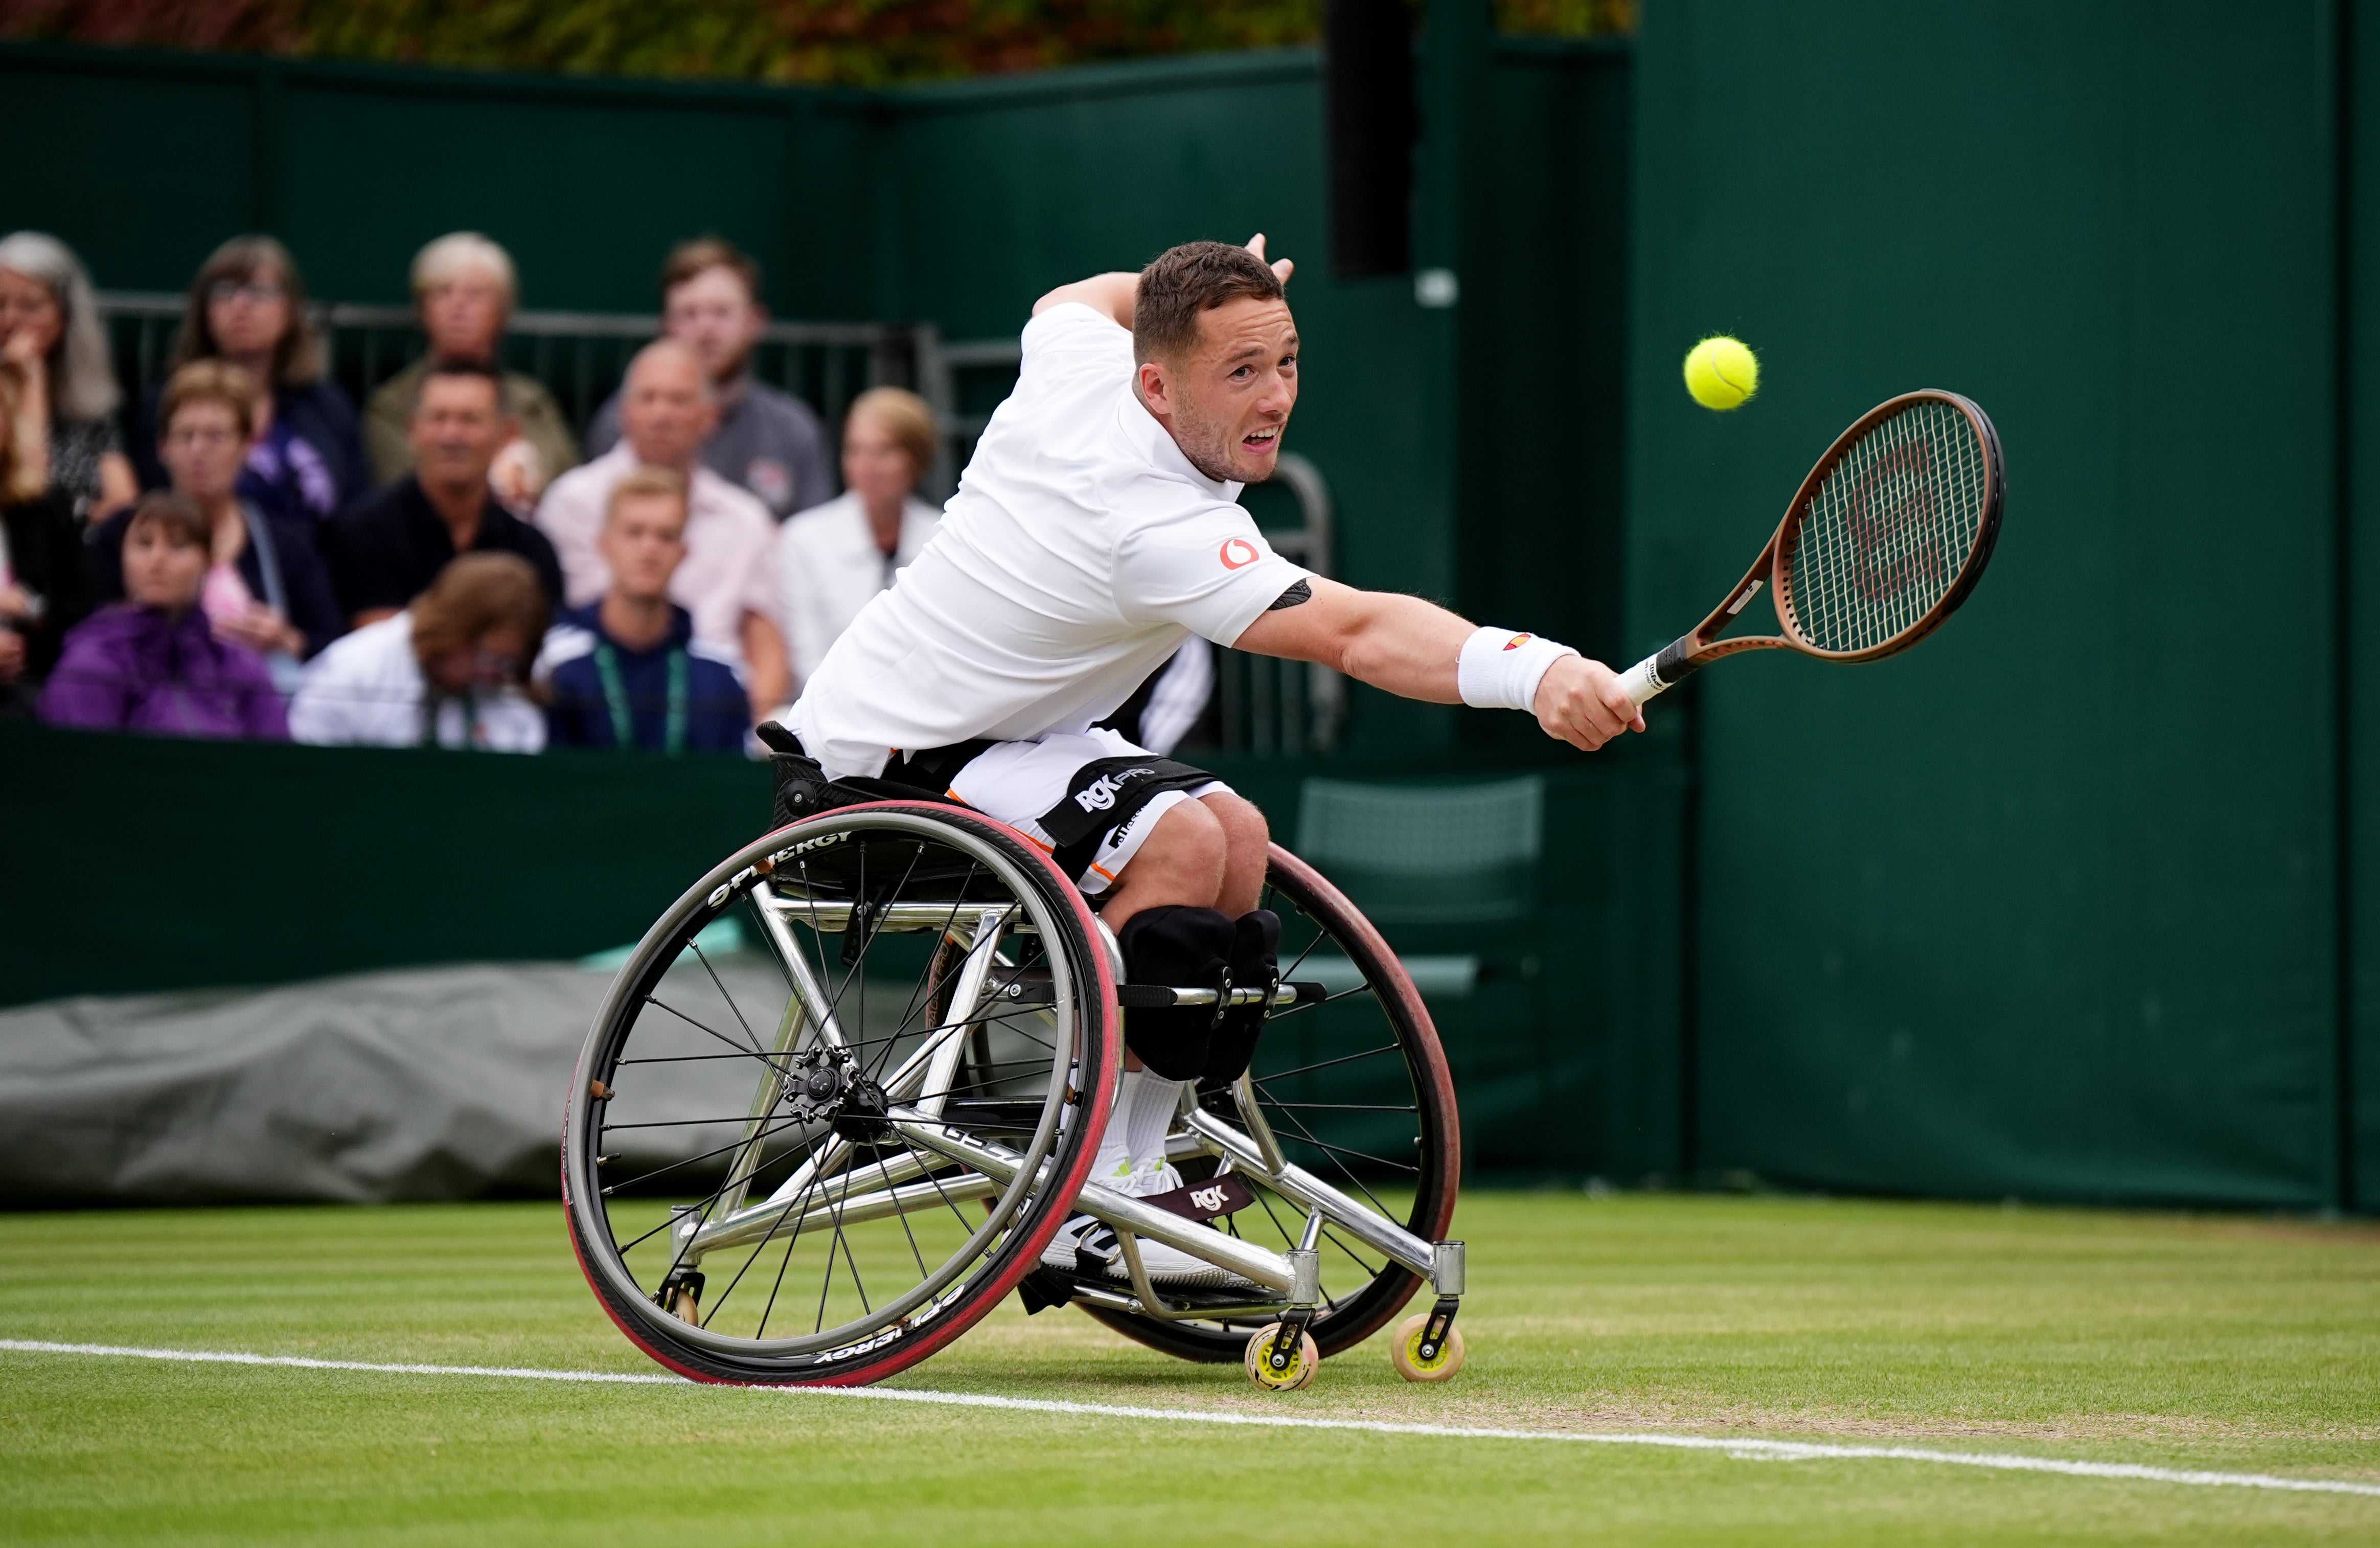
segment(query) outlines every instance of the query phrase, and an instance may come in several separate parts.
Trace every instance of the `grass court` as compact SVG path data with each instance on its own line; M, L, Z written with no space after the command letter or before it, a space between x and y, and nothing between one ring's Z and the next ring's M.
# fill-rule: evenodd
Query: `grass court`
M688 1385L621 1385L202 1364L0 1350L0 1517L10 1542L261 1542L1380 1543L1385 1542L2366 1543L2380 1540L2380 1497L2005 1472L1903 1459L1767 1460L1635 1445L1245 1428ZM1026 1319L1014 1302L893 1385L1001 1396L1555 1432L1669 1432L1998 1453L2380 1483L2380 1231L2370 1225L1770 1198L1475 1192L1456 1218L1472 1247L1468 1368L1446 1387L1411 1387L1391 1373L1381 1339L1331 1361L1306 1393L1258 1394L1235 1366L1189 1366L1132 1345L1068 1310ZM556 1205L512 1204L20 1214L0 1217L0 1338L575 1371L659 1372L602 1318L573 1263Z

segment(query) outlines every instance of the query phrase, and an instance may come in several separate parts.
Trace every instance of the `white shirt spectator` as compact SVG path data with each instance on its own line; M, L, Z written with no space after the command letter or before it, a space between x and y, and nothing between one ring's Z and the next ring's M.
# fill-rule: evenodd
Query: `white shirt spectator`
M778 616L796 686L808 680L833 644L868 602L892 584L894 573L913 562L941 522L941 512L915 497L905 501L897 546L890 558L880 548L858 494L848 493L826 504L793 516L781 528L774 549Z
M771 548L777 537L776 522L758 497L699 466L693 472L685 536L686 556L670 580L669 598L690 612L696 637L719 655L744 668L743 617L749 611L775 622L776 603ZM535 524L552 541L563 570L565 607L578 609L600 600L610 586L611 573L597 546L612 491L638 463L625 441L608 453L554 480L536 509Z
M310 663L289 709L290 734L295 741L321 745L427 746L433 740L425 704L429 686L414 650L412 616L408 610L354 631L327 647ZM477 687L467 696L442 696L437 702L433 742L441 748L525 753L541 752L547 737L543 713L514 687Z
M1131 334L1087 305L1053 306L1024 329L1019 385L992 416L933 540L833 645L795 705L791 725L832 775L879 774L893 750L919 751L979 737L1013 741L1084 731L1122 704L1193 632L1227 646L1307 572L1273 553L1237 496L1242 486L1199 473L1136 396Z

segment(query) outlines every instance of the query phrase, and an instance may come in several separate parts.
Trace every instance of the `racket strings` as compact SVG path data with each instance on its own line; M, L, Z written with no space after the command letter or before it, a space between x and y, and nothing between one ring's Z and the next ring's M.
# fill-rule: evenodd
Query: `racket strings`
M1965 415L1949 403L1924 400L1875 426L1856 442L1819 483L1796 536L1782 589L1792 624L1810 644L1825 652L1848 652L1875 649L1919 624L1953 590L1981 535L1988 490L1988 457L1983 441Z

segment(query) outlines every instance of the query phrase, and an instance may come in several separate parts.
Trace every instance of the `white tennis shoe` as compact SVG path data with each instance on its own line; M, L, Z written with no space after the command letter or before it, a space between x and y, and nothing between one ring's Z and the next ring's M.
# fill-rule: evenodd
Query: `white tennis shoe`
M1102 1277L1121 1282L1130 1279L1116 1233L1103 1223L1086 1215L1070 1219L1042 1253L1043 1265L1080 1277ZM1138 1252L1151 1284L1188 1287L1259 1290L1254 1283L1221 1267L1145 1237L1135 1237Z

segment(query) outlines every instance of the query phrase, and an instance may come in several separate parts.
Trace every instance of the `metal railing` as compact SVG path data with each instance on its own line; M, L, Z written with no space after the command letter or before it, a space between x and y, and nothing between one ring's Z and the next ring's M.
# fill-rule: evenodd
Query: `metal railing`
M876 385L897 385L918 392L933 407L943 434L924 494L938 501L947 498L993 410L1014 387L1020 359L1016 339L944 341L931 323L771 322L755 348L755 374L809 403L832 433L857 394ZM1222 749L1263 756L1292 756L1335 748L1345 713L1345 680L1327 668L1231 651L1216 652ZM544 384L580 438L638 347L659 335L660 318L650 315L520 311L509 318L504 347L505 364ZM420 355L427 341L409 308L333 302L313 309L331 372L360 409L371 392ZM162 374L186 305L184 297L165 293L101 292L98 301L128 402ZM1319 575L1334 574L1332 504L1319 470L1297 453L1281 454L1278 480L1296 500L1300 526L1265 529L1273 548Z
M839 424L853 397L878 384L908 387L934 401L938 386L927 378L943 351L930 324L771 322L754 348L754 375L807 401L829 427ZM505 365L536 377L552 394L579 437L618 384L635 350L660 335L660 318L650 315L521 311L510 316L503 347ZM360 409L371 392L419 356L427 342L412 310L399 307L332 302L313 309L331 373ZM166 363L186 303L180 295L104 291L98 297L119 374L130 396L158 378Z

